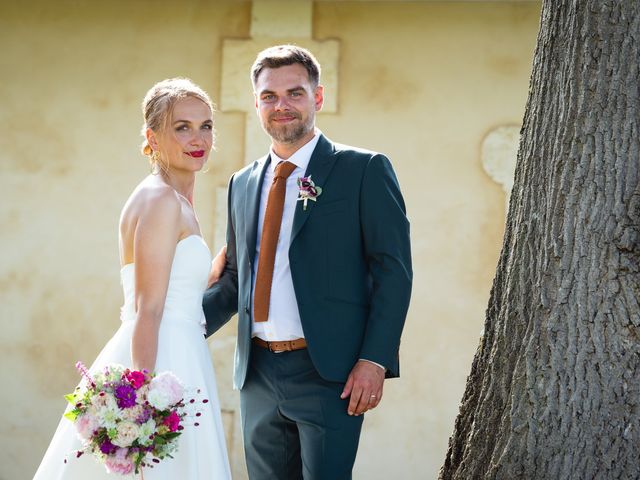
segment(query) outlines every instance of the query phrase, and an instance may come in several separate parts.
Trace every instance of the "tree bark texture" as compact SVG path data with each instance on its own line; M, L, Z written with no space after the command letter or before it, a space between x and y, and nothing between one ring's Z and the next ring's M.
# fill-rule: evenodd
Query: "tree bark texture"
M544 0L541 20L504 241L487 309L484 332L472 366L441 474L440 479L640 479L640 129L640 0Z

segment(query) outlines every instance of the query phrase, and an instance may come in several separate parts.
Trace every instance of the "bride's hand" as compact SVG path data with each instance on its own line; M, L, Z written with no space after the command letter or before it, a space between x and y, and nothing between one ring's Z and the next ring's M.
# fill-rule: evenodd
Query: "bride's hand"
M226 257L226 244L218 253L212 262L212 267L209 276L208 284L208 288L210 287L219 280L223 272L225 267Z

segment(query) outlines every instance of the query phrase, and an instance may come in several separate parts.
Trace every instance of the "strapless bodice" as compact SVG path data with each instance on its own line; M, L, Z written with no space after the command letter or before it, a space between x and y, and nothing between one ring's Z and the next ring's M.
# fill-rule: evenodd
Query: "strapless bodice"
M171 322L181 322L202 327L204 333L205 320L202 308L203 294L207 286L208 278L211 266L211 253L201 236L195 234L184 238L177 243L171 270L161 325ZM132 263L124 266L121 271L121 280L124 296L124 303L121 309L121 318L122 322L136 321L134 288L135 282L135 267Z

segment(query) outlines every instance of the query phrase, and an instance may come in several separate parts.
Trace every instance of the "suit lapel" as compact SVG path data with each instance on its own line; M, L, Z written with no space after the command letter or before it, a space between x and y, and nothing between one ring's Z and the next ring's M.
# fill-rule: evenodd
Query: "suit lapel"
M246 190L245 217L247 222L246 227L246 247L249 254L248 257L253 266L255 258L260 200L261 189L266 169L270 162L270 157L267 155L263 164L260 160L255 162L251 172L247 181Z
M334 145L323 135L321 135L313 152L304 177L311 176L312 181L318 186L323 188L336 159L334 152ZM304 225L309 216L312 214L316 202L312 201L308 201L306 210L303 209L303 202L298 200L295 211L292 228L291 239L291 244ZM322 201L322 194L318 197L317 201Z

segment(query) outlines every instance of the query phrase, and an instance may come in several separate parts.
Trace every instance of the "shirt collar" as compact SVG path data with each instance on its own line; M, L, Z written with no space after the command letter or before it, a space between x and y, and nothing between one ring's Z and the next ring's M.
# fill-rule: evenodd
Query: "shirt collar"
M306 171L311 158L311 156L319 140L321 132L317 129L315 129L313 138L300 148L290 157L286 161L290 162L296 165L296 167ZM269 167L274 173L276 167L280 162L285 160L279 157L273 150L273 148L270 148L271 163L270 163Z

